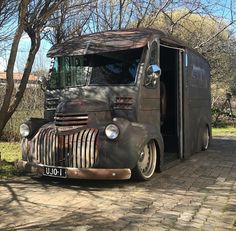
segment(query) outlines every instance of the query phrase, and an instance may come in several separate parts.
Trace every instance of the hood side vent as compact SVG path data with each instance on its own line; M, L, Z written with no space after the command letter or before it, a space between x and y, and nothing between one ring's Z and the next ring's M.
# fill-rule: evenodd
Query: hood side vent
M50 110L55 111L58 104L59 104L60 100L59 98L48 98L47 100L46 98L46 103L45 104L46 110L52 111Z

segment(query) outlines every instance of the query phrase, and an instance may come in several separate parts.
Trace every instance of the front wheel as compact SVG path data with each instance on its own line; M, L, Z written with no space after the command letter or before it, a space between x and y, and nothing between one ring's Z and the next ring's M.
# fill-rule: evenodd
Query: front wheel
M140 154L139 159L136 166L133 170L133 174L136 179L139 180L148 180L152 177L154 173L156 168L157 156L157 152L156 145L154 140L151 140L145 145L141 153Z

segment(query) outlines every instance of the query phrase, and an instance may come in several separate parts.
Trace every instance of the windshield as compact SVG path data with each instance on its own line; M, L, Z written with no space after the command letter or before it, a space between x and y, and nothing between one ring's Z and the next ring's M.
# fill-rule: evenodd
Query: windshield
M137 49L132 49L121 51L112 52L95 54L79 56L70 56L58 57L54 58L53 64L49 76L49 89L54 89L68 87L82 86L88 83L91 85L122 85L133 84L135 83L138 66L139 65L142 53L142 47Z

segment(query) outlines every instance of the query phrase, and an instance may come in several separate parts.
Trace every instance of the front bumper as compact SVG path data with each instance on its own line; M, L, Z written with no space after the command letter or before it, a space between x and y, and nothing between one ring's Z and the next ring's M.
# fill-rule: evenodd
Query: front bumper
M66 178L79 179L103 180L123 180L130 179L131 177L131 171L129 168L117 169L110 169L90 168L81 169L77 168L73 168L65 167L66 174ZM42 176L44 171L44 166L31 162L21 160L16 163L16 167L20 170L22 170L36 174Z

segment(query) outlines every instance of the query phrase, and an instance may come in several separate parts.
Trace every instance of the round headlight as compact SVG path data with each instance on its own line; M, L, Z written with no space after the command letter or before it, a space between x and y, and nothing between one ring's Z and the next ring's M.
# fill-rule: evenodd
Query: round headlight
M117 125L113 124L108 124L110 125L107 125L105 129L105 133L108 139L114 140L115 139L119 136L119 129Z
M22 124L20 127L20 135L23 137L27 137L30 133L30 129L28 125L26 124Z

